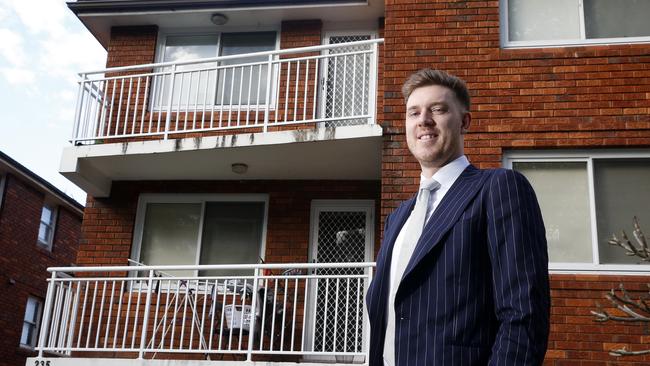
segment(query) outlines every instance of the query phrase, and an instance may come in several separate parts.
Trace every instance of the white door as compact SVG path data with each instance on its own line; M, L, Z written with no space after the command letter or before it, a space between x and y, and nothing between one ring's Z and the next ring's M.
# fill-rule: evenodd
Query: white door
M327 268L315 272L320 275L334 275L343 276L338 280L320 280L312 282L310 286L308 320L306 344L309 349L328 352L361 352L365 346L362 337L364 333L364 297L368 283L361 279L347 278L345 276L364 274L364 269ZM372 260L372 251L374 240L374 201L316 200L312 202L310 244L310 258L312 262L327 263L368 262Z
M338 48L324 51L329 56L323 64L323 76L322 95L321 118L329 119L324 125L329 126L336 126L355 125L368 123L367 118L358 117L369 115L369 106L368 102L371 84L370 79L370 70L372 63L372 57L370 53L364 53L346 54L372 49L371 45L363 45ZM372 32L349 32L347 33L328 33L325 38L325 44L337 44L374 39Z

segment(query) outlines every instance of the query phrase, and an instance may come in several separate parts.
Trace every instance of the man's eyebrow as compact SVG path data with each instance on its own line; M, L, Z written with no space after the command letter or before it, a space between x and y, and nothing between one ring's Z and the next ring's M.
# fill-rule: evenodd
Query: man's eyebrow
M442 101L438 102L434 102L427 106L427 107L436 106L445 106L448 104L445 102ZM415 105L411 105L413 106L407 107L407 110L417 109L421 106Z

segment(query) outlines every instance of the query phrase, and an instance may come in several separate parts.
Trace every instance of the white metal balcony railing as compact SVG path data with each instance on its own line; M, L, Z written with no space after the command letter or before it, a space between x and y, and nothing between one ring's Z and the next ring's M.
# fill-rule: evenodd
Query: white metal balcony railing
M372 277L374 263L332 263L328 264L293 264L89 267L51 268L38 345L39 357L46 351L66 356L81 357L71 352L94 352L91 357L101 357L101 352L124 352L126 357L153 359L163 354L192 354L209 359L227 354L238 354L250 361L257 355L274 355L295 356L297 360L306 357L329 357L337 361L362 362L367 359L367 323L364 310L365 290ZM225 271L250 272L244 275L223 275Z
M79 74L81 78L76 107L74 127L71 142L91 144L122 138L157 136L167 139L169 135L231 129L255 129L266 132L269 127L296 124L324 123L328 125L375 124L376 85L378 46L383 39L370 40L227 56L172 63L161 63L112 68Z

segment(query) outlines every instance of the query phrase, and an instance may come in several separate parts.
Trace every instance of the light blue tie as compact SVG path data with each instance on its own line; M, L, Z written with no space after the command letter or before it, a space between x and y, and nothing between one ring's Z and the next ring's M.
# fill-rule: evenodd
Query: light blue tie
M436 190L440 187L440 183L432 179L426 179L421 181L420 187L414 208L410 216L408 225L405 232L400 251L396 259L394 280L390 287L387 317L387 325L384 346L384 350L383 357L385 366L395 366L395 296L403 275L423 230L427 216L430 196L432 191Z

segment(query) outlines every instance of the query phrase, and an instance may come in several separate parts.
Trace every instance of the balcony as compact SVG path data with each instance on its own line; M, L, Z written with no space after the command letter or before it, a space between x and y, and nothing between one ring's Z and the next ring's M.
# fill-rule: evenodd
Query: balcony
M370 40L219 57L173 63L161 63L114 68L81 74L71 146L64 151L60 172L96 197L108 196L112 180L202 179L379 179L380 152L382 132L376 121L376 88L378 47L382 39ZM232 175L229 166L240 161L254 168L246 177ZM321 174L334 164L339 167L338 173ZM303 163L307 159L315 163L308 167ZM294 144L300 142L314 142L310 144Z
M244 361L255 363L367 363L368 324L365 318L364 297L373 272L374 263L332 263L328 264L277 264L241 265L87 267L51 268L38 345L39 357L28 359L27 364L34 364L35 360L51 361L57 365L89 364L110 358L111 364L122 365L156 364L156 360L177 360L175 364L192 365L207 360L234 363Z

